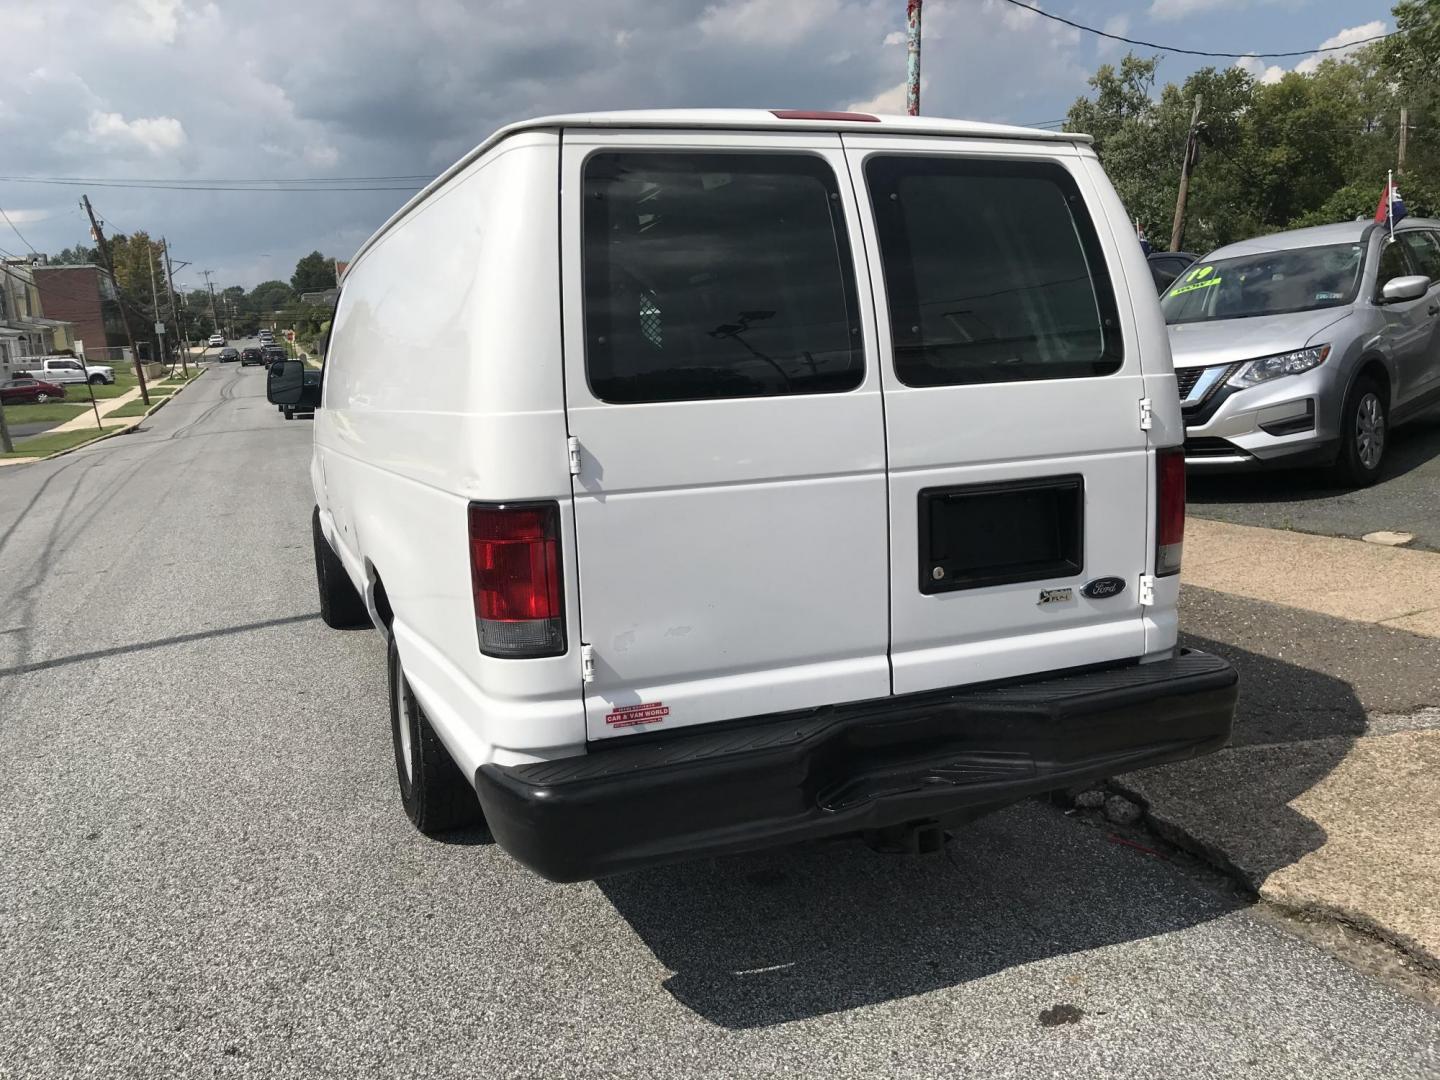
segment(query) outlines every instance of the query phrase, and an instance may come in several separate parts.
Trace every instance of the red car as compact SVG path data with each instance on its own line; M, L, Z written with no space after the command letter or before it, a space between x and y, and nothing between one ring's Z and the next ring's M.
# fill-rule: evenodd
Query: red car
M0 404L15 404L32 402L41 403L65 398L66 394L64 387L25 376L19 376L0 383Z

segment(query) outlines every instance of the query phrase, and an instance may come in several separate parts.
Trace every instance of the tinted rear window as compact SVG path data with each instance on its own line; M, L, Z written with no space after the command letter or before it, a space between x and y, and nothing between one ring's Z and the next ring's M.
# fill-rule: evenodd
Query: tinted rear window
M880 239L897 377L909 386L929 386L1097 376L1118 371L1122 361L1122 346L1113 292L1095 232L1073 179L1057 164L1034 162L991 162L951 158L873 157L865 168Z
M595 396L609 402L626 403L840 392L856 388L863 378L863 361L851 257L835 175L821 158L803 155L614 152L589 157L584 170L583 252L587 376Z

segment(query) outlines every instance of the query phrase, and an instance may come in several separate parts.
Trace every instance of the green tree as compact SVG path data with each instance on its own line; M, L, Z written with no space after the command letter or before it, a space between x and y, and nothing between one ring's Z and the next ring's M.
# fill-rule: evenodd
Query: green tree
M334 261L315 250L298 261L290 282L291 287L296 294L332 288L336 286Z
M253 288L248 296L251 309L262 316L282 311L296 299L290 286L283 281L272 280L261 283Z
M47 262L53 265L99 265L101 262L97 248L79 244L61 249L59 252L47 256Z

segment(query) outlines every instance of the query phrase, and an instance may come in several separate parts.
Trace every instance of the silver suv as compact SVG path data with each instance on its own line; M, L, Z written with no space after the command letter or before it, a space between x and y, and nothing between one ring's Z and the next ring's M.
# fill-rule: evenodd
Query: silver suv
M1210 469L1319 465L1332 467L1339 483L1367 485L1378 477L1390 429L1440 401L1440 221L1408 219L1396 226L1393 240L1387 227L1370 222L1352 222L1275 234L1222 247L1204 257L1177 278L1162 297L1185 422L1188 466Z

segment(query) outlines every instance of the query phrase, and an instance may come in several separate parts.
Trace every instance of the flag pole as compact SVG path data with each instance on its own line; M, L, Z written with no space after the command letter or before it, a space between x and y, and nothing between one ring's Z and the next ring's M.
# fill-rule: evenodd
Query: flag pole
M1394 203L1393 170L1387 170L1386 212L1389 223L1390 240L1394 241Z

